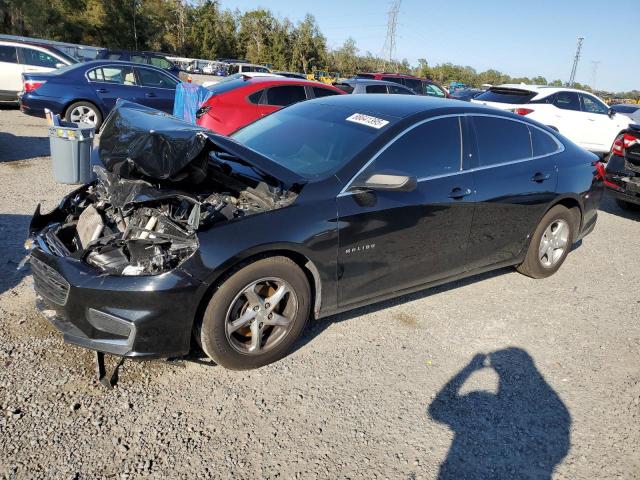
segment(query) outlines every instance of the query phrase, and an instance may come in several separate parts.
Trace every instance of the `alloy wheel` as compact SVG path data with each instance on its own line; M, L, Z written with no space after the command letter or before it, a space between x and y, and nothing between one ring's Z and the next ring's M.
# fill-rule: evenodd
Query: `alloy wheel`
M281 343L294 325L294 320L298 310L298 299L294 290L285 280L275 277L266 277L253 282L240 291L231 303L226 315L225 328L227 338L232 347L239 352L248 355L257 355L265 353L271 350Z
M82 123L94 126L97 124L97 112L91 108L85 105L80 105L72 109L69 115L70 121L74 123Z
M562 258L568 246L570 229L568 223L562 219L557 219L550 223L546 229L541 239L539 247L539 257L540 261L545 268L550 268L556 265Z

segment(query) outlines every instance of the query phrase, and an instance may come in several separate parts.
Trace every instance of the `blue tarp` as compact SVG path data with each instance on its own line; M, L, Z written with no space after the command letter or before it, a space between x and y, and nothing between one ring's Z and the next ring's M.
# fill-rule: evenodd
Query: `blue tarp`
M208 89L196 84L183 82L177 85L175 97L173 115L193 124L196 124L196 113L200 106L210 98L212 94Z

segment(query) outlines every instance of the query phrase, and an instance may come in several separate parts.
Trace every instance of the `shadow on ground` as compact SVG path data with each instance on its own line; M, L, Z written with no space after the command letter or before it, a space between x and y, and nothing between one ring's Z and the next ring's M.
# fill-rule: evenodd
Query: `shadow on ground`
M27 274L28 268L18 271L16 270L20 262L26 253L23 247L23 243L27 236L29 224L31 220L31 216L24 215L4 214L0 214L0 250L2 254L0 261L0 294L16 286L22 279Z
M551 479L555 467L559 464L569 451L571 418L568 410L559 397L537 369L531 356L521 348L508 348L485 355L479 353L443 387L428 407L428 412L432 419L449 427L455 435L446 458L440 466L438 480L479 479ZM472 374L484 368L494 369L499 378L497 393L474 391L461 395L460 390Z
M636 210L632 209L625 210L617 204L614 198L609 195L605 194L600 202L599 210L628 219L636 221L640 221L640 206Z
M7 132L0 132L0 163L29 159L39 157L50 156L50 149L48 137L17 136Z

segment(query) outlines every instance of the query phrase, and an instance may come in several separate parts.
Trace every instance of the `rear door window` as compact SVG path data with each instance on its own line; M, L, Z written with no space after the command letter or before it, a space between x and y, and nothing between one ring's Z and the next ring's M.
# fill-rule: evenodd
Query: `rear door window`
M416 93L421 93L422 87L422 82L418 79L405 78L404 81L404 85Z
M293 85L287 85L285 86L280 86L269 88L267 91L267 105L285 106L306 100L306 94L303 86Z
M473 116L473 121L478 151L478 167L487 166L532 158L531 140L528 127L523 123L503 118L484 116Z
M339 93L333 90L327 88L317 87L313 87L313 91L315 99L316 98L320 98L328 96L338 95Z
M556 107L564 110L581 111L580 102L578 94L574 92L557 92L554 97L553 104Z
M387 85L367 85L365 88L366 93L369 94L387 94Z
M135 76L132 68L127 66L125 67L103 67L94 69L88 72L87 76L91 81L126 85L135 85L136 83Z
M17 52L16 48L12 46L0 45L0 62L11 63L18 63Z
M27 65L52 68L55 69L57 64L62 62L54 57L42 51L29 48L20 47L22 58L22 63Z
M144 64L148 64L147 59L145 56L139 55L131 55L130 61L135 63Z
M388 86L389 93L394 94L400 94L411 95L412 91L405 89L407 88L402 88L398 86L393 85L389 85L391 86Z
M536 92L525 90L505 88L492 88L476 97L477 100L482 101L498 103L517 104L523 104L527 103L537 95Z
M419 179L439 175L460 172L462 164L460 119L456 117L448 117L423 123L409 131L384 150L372 163L360 177L360 181L372 174L384 170L393 170L405 172L410 175L414 175Z

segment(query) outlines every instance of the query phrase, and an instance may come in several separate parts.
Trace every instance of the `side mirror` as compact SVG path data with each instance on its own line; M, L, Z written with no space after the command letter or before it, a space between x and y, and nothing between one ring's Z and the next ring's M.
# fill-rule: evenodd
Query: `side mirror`
M407 192L413 191L417 186L417 180L415 176L410 176L402 173L394 172L378 172L371 175L365 180L363 182L357 181L351 185L350 190L396 191Z
M608 116L611 118L612 118L616 115L616 111L612 108L609 108L608 112Z

